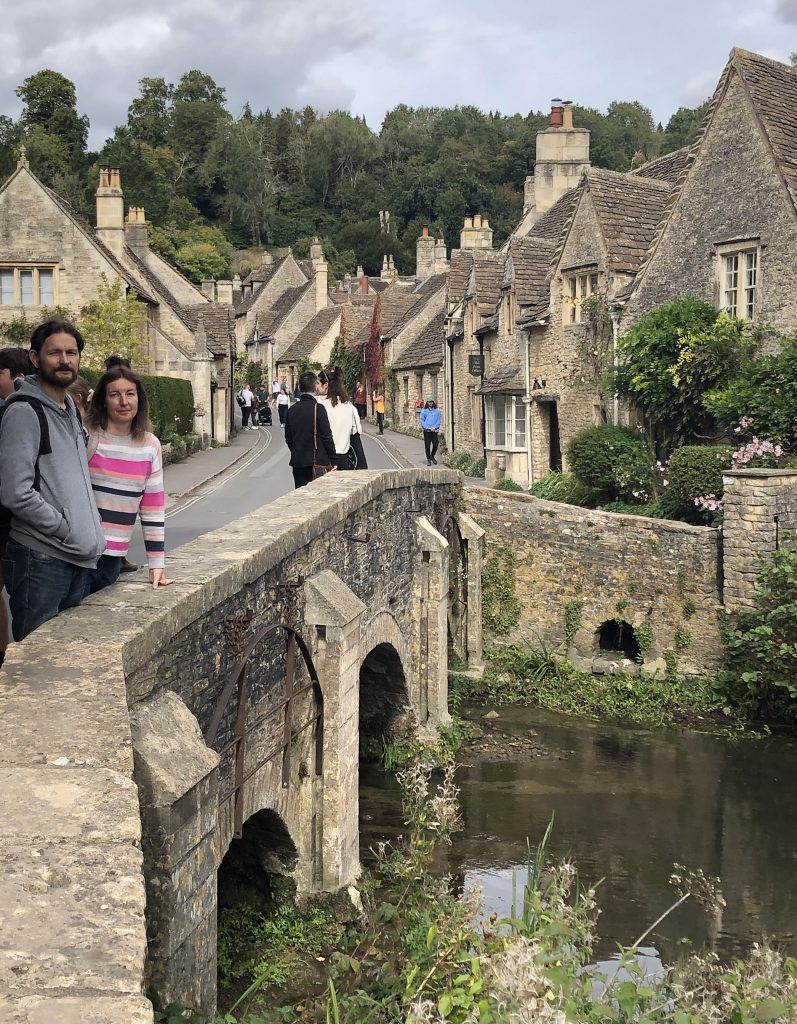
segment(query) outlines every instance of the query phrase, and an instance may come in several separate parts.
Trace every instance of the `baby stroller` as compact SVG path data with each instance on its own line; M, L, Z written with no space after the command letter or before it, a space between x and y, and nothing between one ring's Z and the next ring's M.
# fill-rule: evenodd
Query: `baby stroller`
M272 414L270 404L266 401L259 404L256 415L258 426L272 426Z

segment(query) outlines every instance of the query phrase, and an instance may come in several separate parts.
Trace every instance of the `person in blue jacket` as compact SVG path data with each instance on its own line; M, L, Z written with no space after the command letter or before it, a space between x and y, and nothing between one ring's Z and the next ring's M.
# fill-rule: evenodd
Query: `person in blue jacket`
M437 464L436 455L439 443L439 434L441 423L441 414L433 398L427 397L425 404L420 414L420 425L423 431L424 442L427 461L427 465Z

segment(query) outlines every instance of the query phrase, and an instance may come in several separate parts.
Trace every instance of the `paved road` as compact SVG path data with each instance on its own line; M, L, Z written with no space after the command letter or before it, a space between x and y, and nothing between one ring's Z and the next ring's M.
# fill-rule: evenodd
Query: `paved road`
M250 454L231 470L170 507L166 514L166 549L171 550L203 534L215 530L293 490L293 477L288 463L289 455L280 426L276 424L270 428L261 428L258 442ZM374 469L395 468L397 464L376 438L363 434L363 442L369 467ZM129 556L132 561L144 566L146 560L140 528L136 526Z

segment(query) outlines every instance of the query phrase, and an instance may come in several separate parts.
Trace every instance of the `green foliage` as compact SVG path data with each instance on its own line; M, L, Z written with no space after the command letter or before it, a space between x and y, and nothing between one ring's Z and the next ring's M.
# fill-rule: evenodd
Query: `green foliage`
M121 278L116 278L110 282L103 273L97 296L80 311L80 329L86 341L86 346L81 359L81 365L90 370L103 371L106 358L113 354L118 354L129 358L133 366L137 368L146 363L147 349L146 327L147 319L146 307L132 291L126 293Z
M250 360L247 364L245 373L246 375L246 381L252 390L256 390L269 382L264 379L264 372L262 363L257 363Z
M517 483L510 478L503 478L494 485L494 489L501 491L512 492L523 492L524 489Z
M568 644L572 643L581 625L583 610L583 601L579 600L569 600L565 607L565 639Z
M584 429L570 441L567 450L567 457L572 473L584 487L594 489L610 499L624 498L629 499L647 491L650 481L652 454L637 432L629 428L605 424Z
M29 347L30 338L35 326L47 319L59 319L74 320L74 314L66 307L56 306L48 308L42 308L40 313L33 319L29 320L24 312L11 320L0 324L0 336L5 344L21 347Z
M633 634L639 648L639 662L644 661L645 656L654 642L655 636L652 626L648 623L645 623L633 629Z
M713 420L704 405L704 398L710 392L728 384L752 354L756 342L749 322L720 314L706 303L693 297L664 304L642 317L633 328L620 338L618 349L618 367L608 382L608 388L631 400L642 412L660 444L667 452L676 445L710 433Z
M682 715L707 714L721 709L728 703L715 689L711 680L689 677L668 678L655 675L618 671L609 675L596 675L580 670L545 647L530 650L511 645L491 648L485 652L487 667L481 680L455 675L452 679L453 698L462 702L481 702L492 705L535 705L554 711L584 716L602 720L611 719L640 725L659 726L674 724Z
M757 436L780 444L789 451L797 451L797 336L781 338L782 351L774 355L762 356L746 363L725 386L711 392L706 396L705 404L708 410L715 415L719 426L730 433L744 416L752 420L752 428Z
M465 452L451 452L446 455L447 464L452 468L461 472L466 476L473 478L483 478L486 470L486 464L485 459L472 456Z
M192 386L189 381L176 378L152 376L142 376L142 382L149 401L150 413L154 431L161 441L168 441L174 435L186 435L191 433L193 427L194 405Z
M722 473L731 468L732 449L720 446L686 446L675 449L668 467L668 485L661 499L661 505L670 517L697 523L706 522L706 513L695 506L695 498L711 494L720 499L723 493Z
M505 546L499 546L490 552L483 566L482 573L482 611L484 625L496 635L506 635L520 620L521 607L515 593L516 581L515 567L517 560L513 551Z
M662 136L660 148L660 155L664 155L691 144L695 141L702 121L708 109L710 98L696 108L680 107L670 118Z
M219 228L208 226L197 219L186 227L172 221L161 228L154 228L149 233L149 244L154 251L177 266L186 276L196 283L209 278L224 278L229 276L234 250Z
M602 510L619 514L641 516L653 518L664 519L673 517L665 509L661 498L657 498L649 502L636 503L620 501L607 502L601 505Z
M726 632L726 657L720 685L730 704L744 716L756 718L769 718L793 724L797 722L797 551L783 547L763 557L753 609L740 614Z
M594 507L598 502L600 495L593 488L587 487L583 484L571 473L551 472L531 486L529 494L540 499L586 507Z

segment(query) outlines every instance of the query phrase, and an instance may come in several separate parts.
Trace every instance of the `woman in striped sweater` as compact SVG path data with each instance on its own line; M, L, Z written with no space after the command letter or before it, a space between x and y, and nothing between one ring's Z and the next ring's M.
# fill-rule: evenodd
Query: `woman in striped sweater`
M116 366L101 377L96 387L85 418L89 434L89 471L106 541L106 549L95 570L89 570L86 594L94 593L115 582L128 549L136 519L140 516L149 567L150 581L154 589L174 582L166 577L164 565L164 525L165 499L160 442L151 431L147 399L138 374L124 366Z

